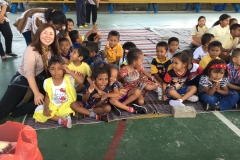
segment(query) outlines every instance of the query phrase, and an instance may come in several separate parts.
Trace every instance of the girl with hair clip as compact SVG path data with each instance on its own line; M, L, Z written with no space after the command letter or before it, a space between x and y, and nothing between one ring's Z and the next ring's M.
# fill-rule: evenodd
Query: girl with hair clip
M239 97L238 93L229 91L228 88L228 76L227 67L225 61L220 59L215 59L211 61L210 62L204 70L200 79L199 84L198 91L200 96L200 100L202 100L206 105L204 106L206 111L215 110L222 110L220 111L232 109L231 108L236 104L239 99Z
M191 42L194 46L198 47L202 45L201 43L201 39L202 35L209 32L209 30L207 26L205 25L206 21L206 18L204 16L200 16L198 19L198 24L193 27L193 31L191 35L192 35L192 42Z
M34 111L36 107L44 102L44 97L43 82L48 75L47 70L48 60L54 55L60 54L58 41L56 39L56 32L55 27L48 23L45 23L38 28L34 37L33 41L26 49L23 55L22 63L21 63L20 67L16 73L12 78L9 85L0 102L0 119L1 119L8 115L12 112L12 117L21 116L30 113Z
M55 11L55 9L47 8L32 8L22 13L20 17L18 18L17 19L15 23L13 24L21 34L23 34L27 44L28 46L32 41L32 37L35 36L38 27L45 23L48 23L53 25L55 29L56 30L60 32L62 36L66 38L70 41L70 45L72 45L71 40L68 34L68 25L65 14L61 11Z
M48 79L44 80L43 87L46 93L45 99L44 100L44 104L38 106L35 110L33 117L36 121L37 122L43 123L47 121L49 119L58 122L58 124L62 125L67 128L71 128L72 127L72 123L70 114L76 115L75 114L75 113L70 107L71 103L75 102L76 100L76 91L74 87L75 83L83 83L83 79L74 73L73 71L69 70L61 56L52 56L50 60L48 62L48 70L51 74L51 78L46 78Z
M231 16L227 14L222 14L219 18L219 20L214 23L212 27L209 31L209 33L213 34L215 38L215 40L219 41L217 40L219 40L225 35L229 33L230 33L229 27L229 23Z
M136 45L132 42L128 42L124 43L122 47L123 49L123 57L120 59L119 63L119 67L121 67L125 65L127 65L128 61L127 63L127 58L126 58L128 53L131 48L136 48Z
M161 84L151 76L151 74L145 71L142 65L143 63L143 58L144 56L141 50L137 48L131 48L128 53L127 55L128 65L125 65L120 69L118 78L120 82L123 82L123 87L127 89L127 90L134 89L138 89L142 90L142 94L136 99L136 103L140 106L144 104L144 97L142 96L145 96L147 91L153 90L153 91L157 92L159 101L162 97L162 93ZM129 105L126 102L125 105Z

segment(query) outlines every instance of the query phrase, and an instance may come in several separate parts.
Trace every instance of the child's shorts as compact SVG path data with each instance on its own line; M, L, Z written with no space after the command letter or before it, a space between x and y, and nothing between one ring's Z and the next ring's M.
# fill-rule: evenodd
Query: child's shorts
M178 94L182 95L186 94L187 90L188 92L189 86L185 86L181 88L177 90L176 89L177 93L180 93ZM170 100L171 98L168 94L169 90L176 90L170 87L168 87L167 89L166 87L165 93Z
M119 95L118 99L119 102L123 102L128 98L128 94L130 90L131 89L128 90L124 88L120 88L120 97Z

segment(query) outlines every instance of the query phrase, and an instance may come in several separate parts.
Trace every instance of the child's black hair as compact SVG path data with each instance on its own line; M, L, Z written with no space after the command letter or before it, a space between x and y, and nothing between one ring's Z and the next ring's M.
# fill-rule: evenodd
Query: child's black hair
M222 49L222 45L221 42L217 41L211 41L213 42L209 43L208 48L209 51L211 47L220 47L218 48Z
M87 45L87 44L91 43L88 41L84 41L83 40L82 45L85 44L86 47Z
M93 42L94 41L94 37L98 34L97 33L93 33L89 35L87 39L89 40L87 41Z
M238 23L231 25L230 28L230 32L233 30L235 30L240 27L240 24L236 24Z
M72 42L77 42L75 41L79 38L78 31L77 30L73 30L69 32L69 36Z
M212 69L210 69L211 66L217 64L226 64L226 62L224 60L220 59L213 59L215 60L211 60L203 71L202 74L202 75L206 75L209 76L209 74ZM225 70L224 77L228 77L228 73L226 68ZM222 68L219 68L215 70L217 71L215 72L219 73L221 69Z
M59 44L64 41L68 42L70 44L69 40L66 38L61 38L58 40Z
M199 21L200 20L204 18L206 20L205 16L200 16L198 19L198 23ZM197 23L196 27L197 33L198 31L198 27L199 25ZM205 24L204 23L204 25L205 25Z
M120 37L120 35L118 31L113 30L108 33L108 38L110 38L112 36L117 36L119 41Z
M189 56L185 53L187 52L179 52L175 54L174 53L173 58L177 58L183 63L184 63L188 64L189 62Z
M142 55L143 54L141 50L137 48L131 48L128 53L127 56L128 64L132 65L130 64L132 64L134 60L138 60L140 55Z
M69 18L67 18L67 22L72 22L74 26L74 22L73 19Z
M65 62L61 56L54 55L56 56L51 56L50 60L48 62L48 67L49 69L51 65L57 63L61 64L62 65L66 64L65 63Z
M105 72L108 76L108 80L109 78L108 83L109 85L110 79L110 72L108 68L107 67L103 67L101 66L99 67L95 67L92 69L92 73L91 78L92 80L96 80L96 78L97 78L99 74L105 74Z
M107 67L110 73L110 77L111 75L111 71L112 69L116 69L118 72L119 68L115 65L111 64L107 64L106 66L105 64L106 69Z
M240 48L237 48L233 50L231 57L231 59L235 57L236 57L240 56Z
M229 24L230 26L233 21L237 21L237 19L235 18L231 18L229 22Z
M231 16L227 14L222 14L219 18L219 20L214 23L212 27L213 27L220 24L220 21L222 21L226 19L231 18Z
M168 51L168 45L165 41L161 41L157 43L156 48L159 47L164 47L166 51L167 49Z
M169 46L172 42L177 41L179 44L179 39L175 37L172 37L168 39L168 44Z
M210 42L213 37L214 39L214 35L209 33L206 33L202 35L201 40L201 44L204 45L205 45Z
M85 61L88 57L89 59L89 52L88 48L82 46L78 46L72 49L76 49L78 52L78 57L82 56L83 58L82 62L83 61Z
M190 50L183 50L182 52L186 54L188 56L189 60L189 62L192 62L193 58L193 52Z
M123 49L123 62L125 58L127 51L128 53L131 48L136 48L136 47L135 43L131 42L125 42L122 47Z
M98 43L94 42L91 42L87 44L86 47L88 48L89 52L93 52L98 53Z
M55 11L55 9L49 8L44 12L44 16L47 22L53 21L51 22L54 24L66 24L67 26L67 22L65 14L61 11Z

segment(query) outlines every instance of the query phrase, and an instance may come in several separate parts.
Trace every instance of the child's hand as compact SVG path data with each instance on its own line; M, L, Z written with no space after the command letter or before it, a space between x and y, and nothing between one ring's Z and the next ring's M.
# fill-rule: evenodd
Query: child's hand
M103 92L105 91L98 90L99 95L101 95L101 96L107 93Z
M167 99L167 97L164 93L162 96L163 101L166 101Z
M92 30L95 34L96 33L98 29L98 25L99 24L95 23Z
M94 91L95 87L95 81L93 81L90 85L88 89L88 92L91 93Z
M67 65L63 65L63 68L68 75L69 73L70 75L71 71L68 67Z
M46 108L44 108L43 113L43 115L48 117L51 116L51 112L48 107Z
M108 49L110 48L109 41L107 41L105 48Z
M96 7L99 8L99 3L98 4L97 2Z
M95 94L91 97L98 98L96 99L103 97L99 94L97 93Z
M104 93L101 98L101 100L106 100L108 98L108 94L106 93Z

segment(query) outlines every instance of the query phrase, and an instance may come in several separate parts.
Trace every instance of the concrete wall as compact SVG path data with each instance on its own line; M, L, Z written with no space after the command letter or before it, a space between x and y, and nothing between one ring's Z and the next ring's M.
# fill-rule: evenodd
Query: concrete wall
M142 11L147 11L147 4L114 4L114 10L117 11L137 11L135 10ZM159 11L185 11L186 9L186 4L159 4L158 7ZM62 4L49 4L45 3L45 4L27 3L29 4L24 4L24 8L26 9L38 7L46 7L44 8L50 7L54 8L58 10L62 10ZM212 10L214 9L214 5L217 5L215 4L202 4L201 6L201 10ZM108 11L108 5L106 4L100 4L99 11ZM75 4L68 4L68 7L69 11L75 11ZM233 11L233 8L231 4L228 4L227 6L227 10L229 10ZM191 10L194 10L193 3L191 6Z

